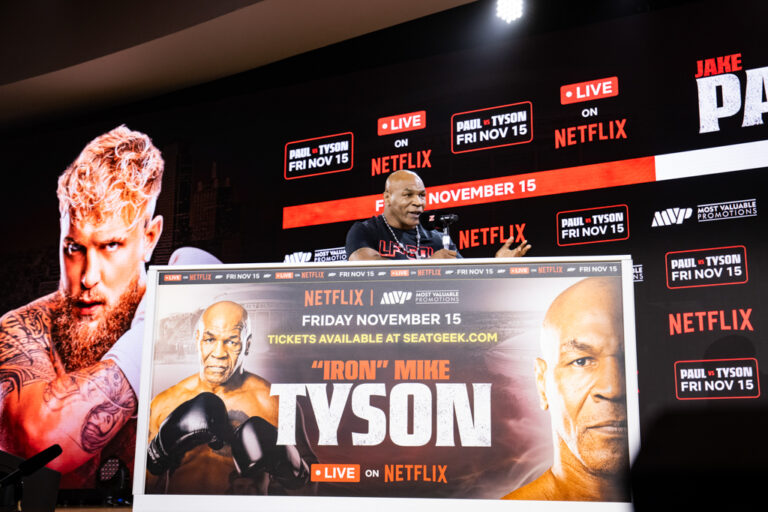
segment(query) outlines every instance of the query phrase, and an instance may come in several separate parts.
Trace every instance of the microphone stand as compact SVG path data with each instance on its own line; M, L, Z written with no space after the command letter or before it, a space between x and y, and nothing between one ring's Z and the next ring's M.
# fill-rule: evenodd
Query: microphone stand
M442 235L443 248L450 250L454 250L450 248L451 242L450 229L450 225L458 220L458 215L451 214L439 216L439 220L443 227L443 237Z
M17 469L6 475L0 478L0 511L4 512L9 511L21 510L21 503L23 491L23 483L22 478L30 475L40 469L62 453L62 449L57 443L20 463Z

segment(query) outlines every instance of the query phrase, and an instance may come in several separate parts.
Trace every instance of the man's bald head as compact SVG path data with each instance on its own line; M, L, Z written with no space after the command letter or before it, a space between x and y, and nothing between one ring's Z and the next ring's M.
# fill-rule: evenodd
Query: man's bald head
M426 202L426 193L423 181L416 173L408 170L399 170L389 175L385 183L384 198L384 209L383 214L389 225L402 230L414 229L419 223L419 216L423 213Z
M226 324L244 324L248 317L247 311L241 305L231 301L221 301L211 305L205 310L201 316L201 322L203 325L216 323L218 322Z
M248 352L251 335L251 328L247 311L239 304L229 301L222 301L213 304L206 309L200 317L195 330L195 338L197 342L200 356L200 379L214 385L220 385L225 383L234 375L242 373L242 364L245 356Z
M578 282L565 290L554 299L547 311L542 326L542 353L546 356L550 351L553 343L557 341L564 328L575 325L580 319L598 315L607 317L613 326L621 326L623 321L620 277L591 277Z
M550 410L555 448L555 463L566 460L577 461L584 471L592 473L614 473L626 469L628 459L621 280L617 277L595 277L585 279L563 291L550 305L543 322L541 339L542 357L536 360L536 381L542 408Z
M389 191L394 187L400 187L404 185L420 184L423 189L424 185L423 182L416 172L408 170L401 170L393 172L389 175L385 183L385 187L384 191L385 193Z

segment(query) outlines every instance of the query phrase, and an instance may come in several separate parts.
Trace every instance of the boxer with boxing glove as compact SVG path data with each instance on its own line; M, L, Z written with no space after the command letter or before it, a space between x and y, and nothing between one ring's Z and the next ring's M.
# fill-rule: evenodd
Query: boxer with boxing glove
M286 453L295 451L307 466L316 460L305 435L298 435L296 447L277 448L275 442L265 432L257 450L252 438L267 429L262 424L259 431L247 422L254 416L274 430L278 419L278 398L270 395L270 382L243 369L243 361L249 350L251 339L251 328L247 311L236 302L222 301L209 306L202 314L195 328L194 337L199 357L199 371L159 394L153 399L150 408L147 493L222 494L232 491L230 475L237 471L233 454L237 450L239 460L246 461L249 453L255 457L256 450L272 453L281 449ZM197 403L188 404L202 393L216 395L226 408L230 428L238 427L240 439L235 434L223 447L209 446L208 433L212 433L217 441L225 435L206 426L206 436L198 436L196 445L175 442L179 439L179 427L173 426L166 434L166 427L177 424L177 420L188 416L191 410L198 411ZM271 464L251 467L247 474L261 494L266 494L271 481L270 470L281 471L288 466ZM166 446L167 441L175 447L168 452L168 457L157 457L153 452L158 445ZM282 478L288 474L280 473L274 480L289 488L294 487L298 480ZM159 479L155 473L158 467L153 460L171 461ZM297 432L304 433L303 422L299 415ZM209 409L205 407L203 416L207 422Z
M296 489L307 484L309 480L309 465L303 460L296 447L292 445L277 445L277 429L261 417L251 417L238 427L235 431L232 443L232 453L236 468L240 475L246 476L256 474L261 471L268 473L286 488L291 489Z
M225 404L218 396L209 392L204 392L178 406L161 424L158 432L148 445L148 453L147 468L153 474L158 475L165 471L172 471L179 465L184 454L194 447L205 444L215 450L220 449L234 437L229 421Z

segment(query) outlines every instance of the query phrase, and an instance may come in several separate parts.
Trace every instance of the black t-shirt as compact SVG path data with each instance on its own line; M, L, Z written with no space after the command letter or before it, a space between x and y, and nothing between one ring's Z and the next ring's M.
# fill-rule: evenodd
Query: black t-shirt
M407 254L395 240L390 232L381 215L362 221L355 222L348 232L346 239L346 252L348 257L357 250L363 247L368 247L378 251L383 258L390 259L416 259L416 251L417 245L416 232L418 228L420 235L419 258L429 258L434 252L443 248L442 232L435 230L428 231L420 225L415 229L405 231L393 227L392 230L399 241L406 248ZM455 250L455 244L451 241L449 248Z

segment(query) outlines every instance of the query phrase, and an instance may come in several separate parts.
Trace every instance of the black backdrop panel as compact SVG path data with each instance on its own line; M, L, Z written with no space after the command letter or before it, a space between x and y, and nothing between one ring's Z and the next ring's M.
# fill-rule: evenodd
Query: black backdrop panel
M89 140L121 123L149 134L164 153L166 173L158 210L167 220L153 263L165 264L173 248L189 244L209 250L227 263L334 259L353 220L375 214L375 196L381 194L388 172L407 167L419 172L430 193L502 183L500 196L495 189L483 200L431 204L461 217L451 232L464 257L490 256L507 236L531 241L533 256L629 254L634 258L641 424L645 425L663 411L711 407L755 407L765 403L760 376L766 360L763 319L766 315L766 221L762 213L766 176L768 49L754 21L768 18L768 5L757 0L728 3L700 2L562 31L503 37L500 41L463 47L459 36L452 48L429 55L407 52L396 30L375 34L375 40L393 47L392 55L361 57L358 50L370 47L370 39L355 40L217 83L104 114L9 133L0 143L3 175L13 177L13 188L0 207L2 214L3 312L19 306L58 287L56 178ZM288 151L302 146L310 149L299 158L333 157L315 172L288 173ZM754 365L750 379L725 376L715 385L712 360L739 359L738 368ZM297 206L339 201L299 218L295 227L283 228ZM449 36L434 16L409 26L438 37ZM459 151L458 134L470 134L478 140L461 139L473 151ZM688 287L674 271L692 271ZM611 231L590 233L581 229L602 226ZM514 193L506 195L503 183L513 183Z

